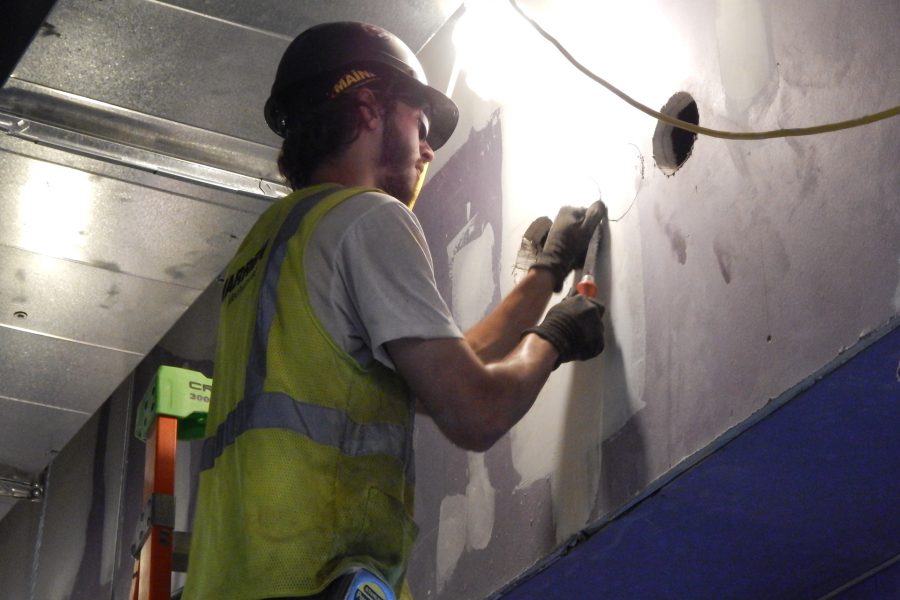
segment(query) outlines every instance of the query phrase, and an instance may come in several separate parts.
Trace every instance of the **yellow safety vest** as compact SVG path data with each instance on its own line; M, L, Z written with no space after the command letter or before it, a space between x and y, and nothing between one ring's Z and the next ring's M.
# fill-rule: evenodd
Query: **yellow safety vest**
M227 269L223 292L211 405L207 424L185 599L219 600L311 595L321 591L347 568L361 565L377 572L391 584L399 596L410 597L403 577L417 529L413 521L412 401L400 377L378 363L366 370L335 344L311 310L303 264L305 249L319 219L343 200L367 190L327 184L299 190L270 207L252 229Z

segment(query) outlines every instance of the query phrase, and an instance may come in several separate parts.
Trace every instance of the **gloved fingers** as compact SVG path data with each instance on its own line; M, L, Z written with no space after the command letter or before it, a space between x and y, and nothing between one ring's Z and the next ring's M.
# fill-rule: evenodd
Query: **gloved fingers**
M583 220L587 209L584 207L563 206L558 210L557 218L553 221L560 223L577 222Z
M588 304L593 306L582 306L578 308L582 311L596 312L599 319L605 314L605 306L600 302L597 299L586 296L580 295L577 292L572 295L570 291L570 296L560 302L561 303L565 302L574 304L579 303L583 305ZM569 300L573 296L577 296L580 300Z
M592 230L599 225L602 225L602 221L607 217L607 208L600 198L586 209L584 220L585 220L585 225L588 229Z
M605 334L602 318L605 313L605 306L596 300L582 295L583 301L593 305L584 312L581 324L582 340L575 348L575 354L574 358L577 360L587 360L598 355L603 351L605 344L604 338Z
M578 250L574 256L573 267L579 269L583 267L585 261L589 243L592 236L595 230L603 225L603 221L606 217L607 211L605 204L601 200L597 200L587 208L582 210L578 233Z
M525 231L523 238L535 245L538 251L542 249L547 237L553 223L548 217L543 216L534 220Z

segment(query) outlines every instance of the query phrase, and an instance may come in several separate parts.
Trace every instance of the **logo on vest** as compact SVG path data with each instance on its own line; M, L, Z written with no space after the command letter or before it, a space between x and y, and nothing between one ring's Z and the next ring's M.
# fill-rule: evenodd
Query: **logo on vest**
M241 285L253 272L258 263L262 258L268 245L268 241L266 241L256 254L246 262L235 272L228 276L226 280L223 288L221 300L225 302L232 293L237 290Z

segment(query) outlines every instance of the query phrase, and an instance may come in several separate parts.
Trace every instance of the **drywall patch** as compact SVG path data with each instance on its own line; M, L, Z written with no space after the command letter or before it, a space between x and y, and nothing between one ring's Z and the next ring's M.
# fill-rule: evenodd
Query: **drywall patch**
M478 320L484 315L477 315L477 305L489 308L500 301L500 285L499 280L503 225L501 176L503 160L501 126L498 112L483 129L470 132L468 140L424 187L417 203L415 212L421 224L431 251L438 288L456 317ZM474 274L473 261L477 255L483 262ZM483 295L490 291L492 295L487 301ZM455 299L460 301L461 307L455 306ZM466 323L458 323L465 329Z
M730 107L738 111L745 111L767 88L767 84L775 80L776 67L771 46L768 28L760 0L718 0L717 7L716 29L719 65L723 89Z
M437 546L436 585L438 594L442 591L446 583L453 574L465 548L467 535L466 502L466 495L454 495L444 498L441 504Z
M453 574L460 559L466 550L483 550L489 545L493 531L496 493L490 482L484 454L468 452L468 483L465 495L454 495L446 497L441 503L437 545L436 586L439 594Z
M471 549L481 550L488 546L493 532L495 505L495 491L490 482L486 465L484 453L470 453L468 454L469 462L469 481L466 492L467 528L467 546Z
M494 249L494 233L491 224L482 220L477 215L472 217L451 241L447 248L447 253L450 263L450 278L452 289L451 307L456 322L464 331L473 326L484 317L497 293L496 280L492 273L490 277L484 277L485 268L492 267L492 257Z
M535 404L511 432L510 438L513 467L520 478L515 490L529 489L535 482L550 479L555 542L561 542L586 525L595 514L597 506L605 506L601 498L609 486L604 483L602 441L622 429L646 405L643 399L646 380L646 317L643 267L642 210L636 210L610 228L610 235L605 236L599 257L598 274L599 300L606 305L606 346L603 353L594 360L563 365L551 376Z
M503 152L500 115L497 110L483 129L470 131L468 139L425 185L416 206L416 214L422 226L432 254L437 286L463 331L478 321L500 300L500 261L503 244L502 183ZM466 495L458 494L446 497L441 501L436 549L436 593L445 589L466 549L481 549L489 544L493 527L495 495L482 457L469 457Z

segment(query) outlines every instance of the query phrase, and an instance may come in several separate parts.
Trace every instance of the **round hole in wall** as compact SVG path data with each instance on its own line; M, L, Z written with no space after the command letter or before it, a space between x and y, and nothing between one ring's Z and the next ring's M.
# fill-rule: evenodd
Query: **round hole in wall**
M26 312L24 311L15 311L13 314L15 318L20 319L24 319L28 316Z
M697 134L661 121L657 125L653 139L654 158L657 165L667 176L672 176L690 157ZM695 125L699 125L699 113L697 105L691 95L686 92L678 92L670 98L660 112L664 114Z

